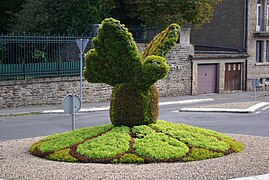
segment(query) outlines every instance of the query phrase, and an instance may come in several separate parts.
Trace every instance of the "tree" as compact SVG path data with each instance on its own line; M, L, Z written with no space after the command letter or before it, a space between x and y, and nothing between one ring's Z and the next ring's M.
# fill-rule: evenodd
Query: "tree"
M19 12L21 9L21 5L26 1L24 0L1 0L0 3L0 33L7 33L8 31L8 25L10 22L10 17L12 13Z
M113 6L111 0L75 0L77 1L69 0L26 0L26 3L22 5L22 10L18 13L14 13L13 24L11 27L11 31L17 33L29 33L52 34L59 34L82 35L88 35L91 31L91 25L96 23L100 23L108 14L108 13Z
M157 27L161 28L165 27L170 24L175 22L181 25L185 23L191 24L195 27L198 27L205 23L209 22L213 15L214 9L216 4L222 0L134 0L136 1L130 0L126 0L125 3L129 10L129 15L140 20L144 24L149 27Z
M110 112L110 118L112 123L117 126L124 125L128 126L143 125L155 123L158 117L158 92L154 84L156 81L165 77L169 71L169 67L164 58L169 52L176 42L179 36L180 28L177 24L172 24L165 30L154 38L144 51L142 55L139 53L136 44L133 39L132 34L128 32L127 28L118 21L112 18L108 18L103 21L96 38L93 39L94 48L89 51L86 56L86 66L84 70L84 76L89 82L96 83L105 83L114 86L111 99Z

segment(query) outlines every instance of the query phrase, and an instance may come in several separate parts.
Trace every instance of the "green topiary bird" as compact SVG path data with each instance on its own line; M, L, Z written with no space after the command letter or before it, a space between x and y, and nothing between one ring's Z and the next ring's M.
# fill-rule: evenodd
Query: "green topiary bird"
M105 83L114 86L111 99L110 110L110 118L113 125L118 126L123 125L131 127L138 125L145 125L155 123L158 117L158 91L154 84L158 80L163 78L169 73L169 67L165 59L168 54L177 41L180 31L180 26L176 24L172 24L165 30L156 36L148 45L142 54L139 54L137 46L131 34L125 26L118 21L112 18L108 18L102 21L102 26L99 28L97 36L93 40L93 48L87 54L85 59L86 63L86 67L84 69L84 76L90 83Z

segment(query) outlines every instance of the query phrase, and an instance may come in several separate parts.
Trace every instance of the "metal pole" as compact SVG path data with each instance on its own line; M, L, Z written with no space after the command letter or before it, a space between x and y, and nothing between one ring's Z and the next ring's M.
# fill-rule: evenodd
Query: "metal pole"
M81 51L80 58L80 93L81 107L82 105L82 77L83 63L83 56L82 58L83 54Z
M75 95L72 95L72 109L73 107L72 116L72 130L75 130Z

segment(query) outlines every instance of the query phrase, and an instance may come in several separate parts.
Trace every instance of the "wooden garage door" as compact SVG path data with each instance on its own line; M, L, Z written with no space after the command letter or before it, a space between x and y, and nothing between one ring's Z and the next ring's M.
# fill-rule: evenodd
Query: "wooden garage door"
M225 91L229 91L240 90L242 89L241 69L241 64L239 63L228 63L226 64L225 65L225 88L224 86Z
M204 65L198 65L198 93L201 94L214 93L216 92L217 82L217 75L216 77L217 71L217 65L215 64L208 64Z

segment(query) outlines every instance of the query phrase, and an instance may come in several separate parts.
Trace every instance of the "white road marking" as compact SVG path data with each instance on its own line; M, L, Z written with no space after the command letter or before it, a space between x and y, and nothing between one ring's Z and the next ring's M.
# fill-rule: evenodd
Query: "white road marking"
M269 106L267 106L263 108L260 110L265 110L269 109Z
M259 114L261 112L259 111L258 111L253 114Z

